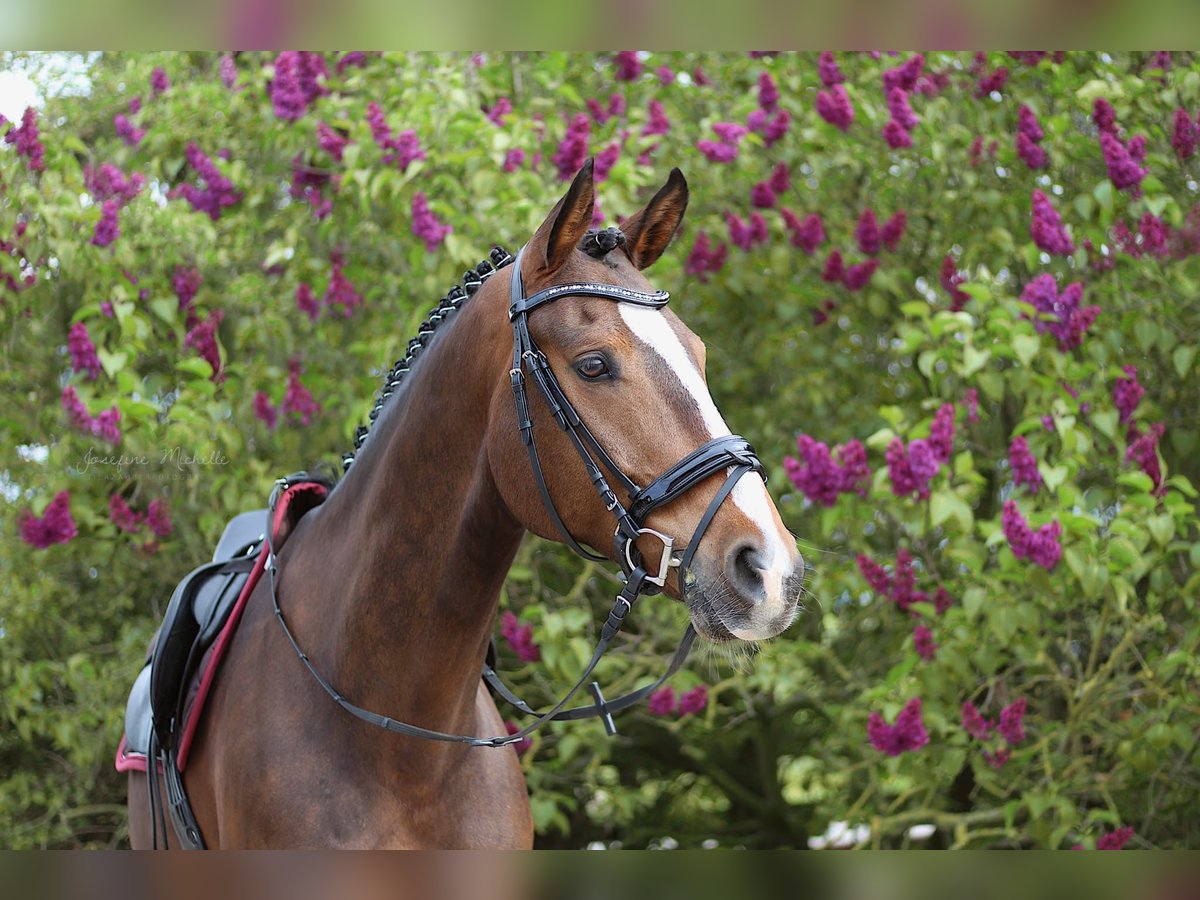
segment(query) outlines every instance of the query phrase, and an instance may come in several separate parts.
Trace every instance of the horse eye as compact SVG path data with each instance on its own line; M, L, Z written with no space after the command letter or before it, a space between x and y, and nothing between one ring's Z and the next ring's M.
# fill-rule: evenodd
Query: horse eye
M599 356L589 356L577 364L577 370L580 375L587 379L597 379L605 375L609 372L608 366L605 360Z

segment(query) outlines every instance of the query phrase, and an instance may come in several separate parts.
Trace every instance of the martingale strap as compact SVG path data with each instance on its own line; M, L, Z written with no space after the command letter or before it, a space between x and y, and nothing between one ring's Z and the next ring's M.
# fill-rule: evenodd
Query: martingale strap
M601 635L581 676L550 710L537 711L504 685L493 667L485 662L481 676L495 693L534 721L511 734L483 737L448 733L413 725L365 709L350 702L322 675L300 647L281 612L277 590L277 557L270 528L267 535L268 555L265 563L275 615L299 659L323 690L348 713L375 726L412 737L479 747L499 747L515 744L549 722L599 717L610 735L617 731L612 715L639 702L667 681L686 662L697 633L689 623L662 677L612 700L606 700L597 681L589 685L593 703L572 708L566 706L590 678L639 596L661 593L669 567L678 567L678 582L683 585L696 551L716 512L741 478L751 472L766 476L753 447L743 438L734 434L714 438L683 458L643 489L623 472L582 421L562 389L548 361L529 333L527 315L541 306L567 296L598 297L657 309L669 302L668 292L647 293L608 284L585 282L555 285L526 298L521 268L524 247L511 264L509 316L513 327L514 351L510 376L518 425L544 507L566 544L586 559L605 562L607 558L584 548L572 535L557 510L547 486L537 450L527 390L527 376L536 385L556 424L570 439L597 494L615 520L614 549L625 583L601 628ZM673 538L643 526L648 514L722 471L728 473L685 547L675 548ZM642 535L653 535L664 543L658 571L651 576L635 543ZM271 497L271 522L277 501L289 482L280 479ZM608 471L629 499L626 507L610 485L604 470Z

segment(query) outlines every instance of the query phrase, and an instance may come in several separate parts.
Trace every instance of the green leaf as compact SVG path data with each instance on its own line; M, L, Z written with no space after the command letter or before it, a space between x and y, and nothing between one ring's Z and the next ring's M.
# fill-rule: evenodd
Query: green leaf
M111 378L124 367L129 355L125 351L111 352L104 348L97 348L97 355L106 374Z
M1068 470L1066 466L1051 466L1045 462L1038 463L1038 469L1048 489L1052 492L1056 490L1061 485L1068 475Z
M977 586L972 586L965 591L962 596L962 607L968 619L974 620L982 607L987 595L986 591L983 587Z
M1173 516L1168 513L1164 513L1149 518L1146 523L1147 527L1155 541L1161 546L1166 546L1175 533L1175 521Z
M1028 367L1040 348L1040 337L1033 335L1018 335L1013 338L1012 342L1014 351L1017 357L1024 366Z
M963 356L963 362L961 373L964 377L970 377L984 367L991 358L991 350L979 350L969 343L964 349Z
M1103 211L1108 215L1111 216L1113 210L1114 194L1114 189L1111 182L1107 179L1097 184L1093 191L1093 195Z
M1174 367L1178 375L1181 379L1185 378L1190 370L1196 355L1197 349L1195 346L1182 345L1176 348L1172 356Z
M963 533L969 533L973 525L974 520L971 508L962 498L949 489L943 489L935 492L930 498L931 510L931 521L934 526L940 525L951 518L955 519Z

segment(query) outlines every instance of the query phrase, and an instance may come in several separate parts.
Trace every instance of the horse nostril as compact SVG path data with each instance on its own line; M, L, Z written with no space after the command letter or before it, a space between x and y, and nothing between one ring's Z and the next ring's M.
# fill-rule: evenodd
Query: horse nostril
M729 568L729 573L734 586L746 596L760 599L764 593L764 587L761 573L763 568L763 562L758 550L751 545L742 545L732 553L732 564Z

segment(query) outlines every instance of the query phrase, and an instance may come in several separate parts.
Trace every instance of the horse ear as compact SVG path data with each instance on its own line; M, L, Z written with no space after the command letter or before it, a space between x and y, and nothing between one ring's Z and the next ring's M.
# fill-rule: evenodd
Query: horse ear
M634 266L641 271L651 265L661 256L673 237L681 222L687 207L689 196L687 183L679 168L673 168L666 183L643 209L629 217L622 227L626 237L624 249Z
M594 206L593 158L588 158L575 177L569 189L537 230L530 242L532 248L541 248L544 255L546 271L554 272L565 263L571 251L578 245L591 225Z

